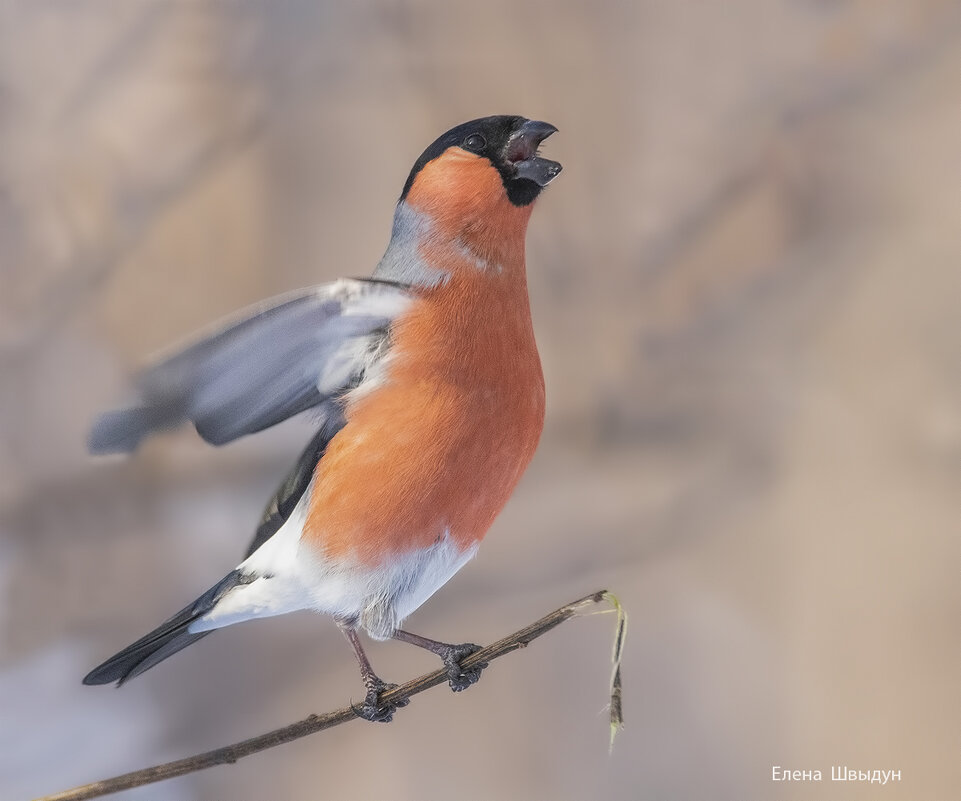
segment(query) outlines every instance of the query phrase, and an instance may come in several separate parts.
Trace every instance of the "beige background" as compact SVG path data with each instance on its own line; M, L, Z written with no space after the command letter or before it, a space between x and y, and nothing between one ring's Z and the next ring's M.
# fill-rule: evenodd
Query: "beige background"
M24 798L237 740L361 696L352 655L330 620L304 614L224 630L120 690L80 686L85 671L177 610L235 565L262 507L307 435L300 421L215 451L186 430L150 442L130 461L93 461L83 452L86 429L95 413L123 399L130 373L155 350L245 303L307 284L369 272L386 244L393 206L413 159L442 130L477 115L518 112L559 126L547 149L566 169L536 208L529 237L530 294L550 392L548 429L534 464L475 560L410 621L417 632L487 642L572 598L606 585L619 593L632 618L624 664L626 729L609 757L605 713L612 618L575 621L494 667L470 693L421 695L389 727L356 723L227 767L128 794L135 799L948 799L961 797L959 473L961 469L961 183L961 10L956 3L819 0L732 2L266 2L2 2L0 6L0 798ZM381 675L400 681L434 666L429 656L389 642L370 649ZM830 782L831 765L902 771L900 784L884 787ZM822 784L773 784L771 766L824 771Z

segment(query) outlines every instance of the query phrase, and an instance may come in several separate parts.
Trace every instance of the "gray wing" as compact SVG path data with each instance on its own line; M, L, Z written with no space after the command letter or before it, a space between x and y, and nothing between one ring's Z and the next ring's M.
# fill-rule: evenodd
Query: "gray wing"
M279 298L246 313L176 354L143 371L136 380L141 400L134 406L105 413L95 420L88 443L93 453L130 452L149 434L191 421L203 439L217 446L269 427L314 406L324 418L341 414L335 399L359 380L373 353L379 349L392 320L406 308L413 297L406 286L389 281L344 279Z

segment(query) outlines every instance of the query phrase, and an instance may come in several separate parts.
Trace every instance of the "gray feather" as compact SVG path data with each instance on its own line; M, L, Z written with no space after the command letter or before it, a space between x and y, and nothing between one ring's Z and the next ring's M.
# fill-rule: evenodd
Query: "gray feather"
M141 399L132 407L108 412L94 422L88 443L93 453L132 452L146 435L190 421L205 440L217 446L269 427L337 396L355 383L365 369L364 354L385 337L389 325L410 299L409 289L395 282L379 280L342 280L284 297L246 314L140 374L137 383ZM333 369L338 379L333 385L323 378ZM359 348L350 349L351 341L358 341Z

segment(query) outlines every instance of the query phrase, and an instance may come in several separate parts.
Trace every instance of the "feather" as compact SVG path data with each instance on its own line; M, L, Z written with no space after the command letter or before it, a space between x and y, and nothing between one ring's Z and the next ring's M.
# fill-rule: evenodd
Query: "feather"
M208 612L227 594L238 586L250 583L256 576L246 575L239 570L234 570L200 597L154 630L93 669L82 681L87 685L100 685L116 681L118 686L140 674L210 633L206 631L192 633L187 630L190 624Z
M191 421L204 439L217 446L272 426L307 409L318 407L322 423L336 411L335 404L325 403L354 385L370 363L369 353L377 350L392 320L408 306L412 295L404 285L383 280L342 280L286 296L249 311L140 374L137 383L141 398L133 406L101 415L92 427L88 445L92 453L131 452L147 435Z

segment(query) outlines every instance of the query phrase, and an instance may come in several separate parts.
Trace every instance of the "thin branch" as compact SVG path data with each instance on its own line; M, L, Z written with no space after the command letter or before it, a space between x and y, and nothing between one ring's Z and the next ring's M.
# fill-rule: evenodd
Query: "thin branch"
M82 801L184 775L218 765L231 764L244 757L359 718L352 707L348 707L321 715L311 715L301 721L247 740L200 754L106 779L40 798L35 801ZM461 664L466 669L491 661L523 647L567 620L581 614L585 608L605 601L612 604L618 612L618 628L615 644L615 667L612 682L612 727L620 727L620 652L623 641L624 621L623 612L616 598L606 591L599 591L561 607L531 624L465 658ZM447 681L447 672L442 669L419 677L382 694L383 702L396 703Z

